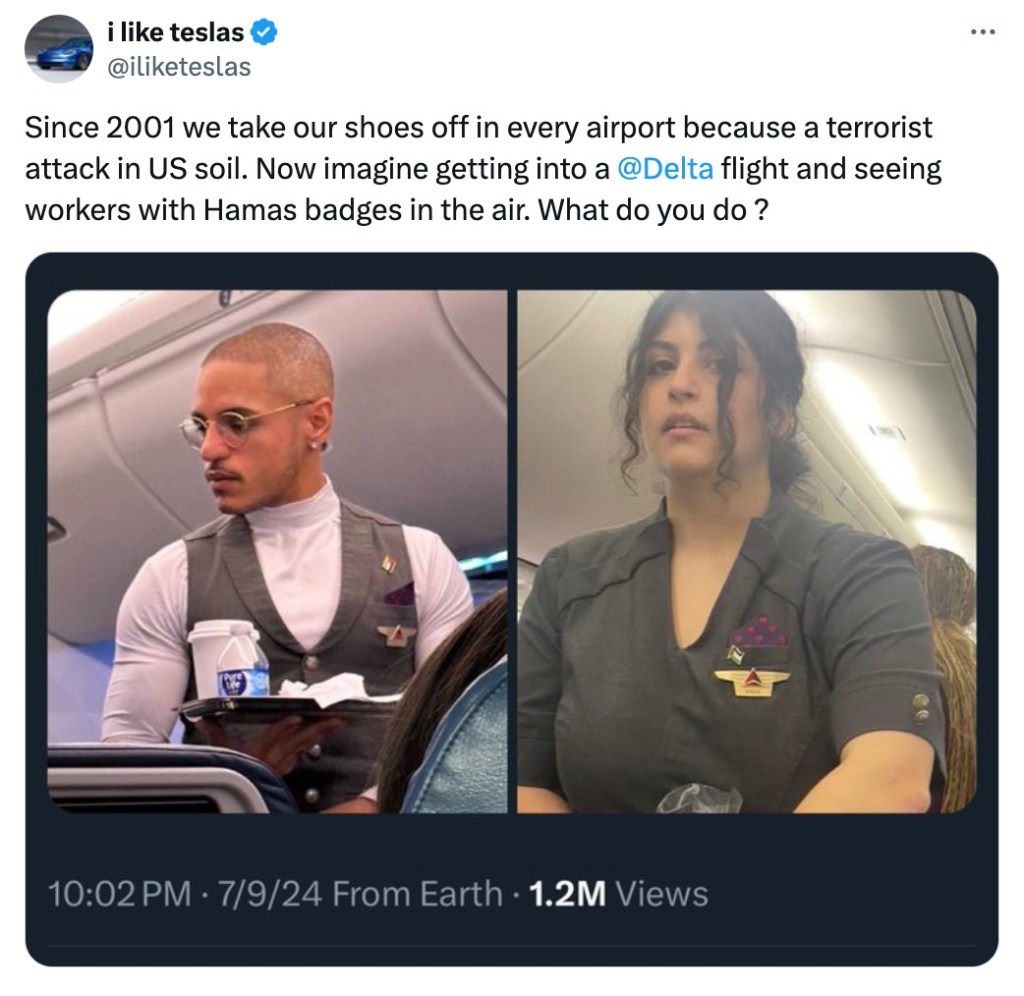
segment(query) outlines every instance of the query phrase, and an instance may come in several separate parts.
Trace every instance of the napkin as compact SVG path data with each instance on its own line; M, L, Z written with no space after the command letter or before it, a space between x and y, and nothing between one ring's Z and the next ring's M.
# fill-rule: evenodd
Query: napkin
M344 672L318 683L308 685L300 681L283 681L279 695L286 697L313 698L323 709L343 701L363 701L379 703L392 703L401 699L401 693L381 696L371 696L366 693L364 676L355 673Z

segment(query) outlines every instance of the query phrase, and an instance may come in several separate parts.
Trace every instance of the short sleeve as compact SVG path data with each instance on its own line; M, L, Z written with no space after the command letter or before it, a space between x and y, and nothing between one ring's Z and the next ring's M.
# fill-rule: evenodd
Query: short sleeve
M439 645L463 622L473 613L473 602L469 583L454 556L437 534L425 529L409 526L402 526L406 543L414 586L419 631L415 651L415 668L420 668Z
M523 607L519 622L517 668L518 700L517 742L518 748L518 784L529 787L544 788L561 793L556 763L554 730L555 718L562 690L558 586L561 566L560 551L556 549L547 555L537 571L532 590Z
M831 676L831 731L837 754L852 738L873 731L895 731L911 733L926 739L934 748L940 773L945 771L945 725L939 676L934 664L932 627L923 587L908 550L897 542L841 529L823 545L813 573L809 592L812 620L808 629Z

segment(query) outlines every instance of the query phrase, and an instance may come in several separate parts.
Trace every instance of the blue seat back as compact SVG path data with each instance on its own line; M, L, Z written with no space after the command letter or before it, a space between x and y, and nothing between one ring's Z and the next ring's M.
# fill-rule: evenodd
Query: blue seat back
M272 769L256 759L233 750L209 746L80 743L51 745L48 749L48 780L51 797L59 804L86 811L103 807L122 807L127 811L159 811L162 806L172 810L183 800L194 799L220 812L298 812L297 806L286 784Z
M422 763L410 779L401 809L402 813L505 813L508 805L508 664L506 658L479 676L463 693L442 719L429 744Z

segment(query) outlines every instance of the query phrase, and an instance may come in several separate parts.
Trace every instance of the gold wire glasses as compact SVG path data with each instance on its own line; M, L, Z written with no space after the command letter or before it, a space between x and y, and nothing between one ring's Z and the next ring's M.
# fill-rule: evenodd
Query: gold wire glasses
M197 451L201 449L211 424L215 425L220 438L229 448L236 449L243 445L248 436L251 423L271 415L312 404L312 401L302 401L283 406L269 411L250 415L229 411L218 414L214 419L207 421L195 415L191 415L178 424L183 436L190 447Z

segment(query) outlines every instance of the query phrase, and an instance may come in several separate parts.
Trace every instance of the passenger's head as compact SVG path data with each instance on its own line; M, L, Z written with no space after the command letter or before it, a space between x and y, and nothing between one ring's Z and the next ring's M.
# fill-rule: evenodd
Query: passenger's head
M940 807L942 812L955 812L965 807L975 795L977 755L977 682L975 645L966 628L975 619L976 577L974 570L958 555L946 549L918 545L911 552L923 582L931 615L935 663L942 680L943 699L947 715L946 732L947 778Z
M400 810L410 778L422 762L431 738L441 719L470 684L507 654L507 594L503 591L483 604L434 651L408 685L381 749L378 782L378 804L380 812L396 812Z
M803 393L804 366L793 321L767 293L760 291L669 291L658 296L648 310L629 352L620 396L625 447L620 469L628 484L634 483L633 469L645 454L669 480L705 480L719 492L741 484L753 474L767 472L773 489L786 492L807 470L807 463L796 442L797 408Z
M182 424L187 438L198 448L206 467L206 476L221 513L243 514L260 508L286 504L312 496L322 487L321 453L331 431L333 416L333 375L329 355L317 339L303 330L287 324L262 324L227 339L213 348L202 363L196 387L191 419Z
M918 570L922 578L932 618L949 620L963 627L968 626L974 619L976 599L976 574L963 558L949 550L921 545L911 551Z

